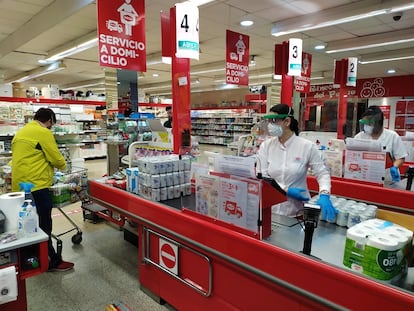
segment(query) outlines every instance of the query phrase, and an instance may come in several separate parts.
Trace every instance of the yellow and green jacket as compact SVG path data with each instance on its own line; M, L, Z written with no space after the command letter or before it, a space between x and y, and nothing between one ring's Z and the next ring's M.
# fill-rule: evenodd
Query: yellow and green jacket
M63 170L67 167L64 157L60 152L52 132L48 128L44 127L36 121L31 121L16 133L12 141L12 192L20 191L19 182L30 182L34 184L33 191L51 187L53 182L54 168Z

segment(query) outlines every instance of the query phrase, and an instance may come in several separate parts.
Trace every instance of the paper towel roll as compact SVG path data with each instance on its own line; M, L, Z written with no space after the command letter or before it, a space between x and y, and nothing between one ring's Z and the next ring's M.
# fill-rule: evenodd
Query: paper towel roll
M25 195L24 192L15 192L11 193L8 193L0 195L0 208L5 215L6 219L5 226L5 232L17 232L18 228L18 213L20 208L24 202Z
M9 266L9 267L1 269L0 270L0 304L6 303L8 302L15 301L17 298L18 291L17 284L17 279L15 266Z

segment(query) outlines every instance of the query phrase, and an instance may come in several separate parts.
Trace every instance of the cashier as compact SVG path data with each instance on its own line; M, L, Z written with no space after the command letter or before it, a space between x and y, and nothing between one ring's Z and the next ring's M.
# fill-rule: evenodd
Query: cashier
M354 137L358 139L378 140L389 154L394 165L390 168L385 180L389 180L388 176L390 176L393 182L400 182L400 174L399 167L403 164L408 153L406 148L402 141L401 137L395 132L383 127L384 117L382 110L377 106L370 106L366 112L362 115L362 119L359 121L362 129L363 130Z
M272 107L269 114L265 116L268 124L268 134L270 138L266 139L260 146L257 156L257 162L258 172L261 172L263 176L273 178L287 194L287 201L273 206L273 212L287 216L293 217L298 216L303 212L303 204L311 198L307 187L307 174L309 167L318 181L320 197L317 203L321 206L322 214L322 218L328 220L334 220L336 211L332 204L330 199L331 181L329 172L325 166L320 154L315 144L310 141L298 136L298 121L294 118L292 108L285 104L279 104Z

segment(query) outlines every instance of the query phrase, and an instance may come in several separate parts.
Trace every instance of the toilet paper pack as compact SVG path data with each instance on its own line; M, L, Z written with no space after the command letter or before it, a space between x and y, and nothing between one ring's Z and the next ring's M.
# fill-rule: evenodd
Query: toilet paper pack
M413 232L403 227L388 221L377 219L370 219L354 226L348 229L347 233L343 260L343 264L354 271L359 272L377 279L385 281L390 281L400 278L407 270L408 264L408 259L412 250Z

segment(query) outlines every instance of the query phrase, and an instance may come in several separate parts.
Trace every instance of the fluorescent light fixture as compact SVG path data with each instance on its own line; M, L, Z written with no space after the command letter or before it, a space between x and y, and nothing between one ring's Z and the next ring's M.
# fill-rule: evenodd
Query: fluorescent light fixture
M49 56L41 62L51 62L73 55L91 48L97 46L98 42L96 31L94 31L73 41L69 44L64 47L61 47L48 53Z
M56 72L65 69L66 67L63 63L59 62L55 62L47 66L41 67L39 67L35 69L18 75L9 79L7 79L6 83L15 82L22 82L26 81L42 76Z
M387 74L393 74L397 71L394 69L388 69L387 72Z
M362 60L358 62L363 65L368 64L378 63L385 62L395 61L402 60L413 59L414 57L414 55L408 55L410 56L393 57L381 59L371 60Z
M159 74L158 73L154 73L153 75L152 73L152 77L159 77Z
M188 0L183 2L188 2L198 7L199 6L201 6L209 3L214 1L216 0Z
M326 52L328 54L341 52L350 51L361 49L365 49L384 46L406 43L414 41L414 28L407 29L396 31L367 36L335 41L329 43Z
M217 68L213 69L203 70L200 71L190 72L191 75L195 75L199 74L208 73L220 71L224 71L226 69L224 68Z
M94 79L92 80L80 81L80 82L64 85L63 84L60 88L63 90L76 89L94 87L92 86L104 85L105 83L105 79Z
M367 6L367 1L361 1L328 9L312 14L308 14L301 16L274 23L272 29L271 34L276 37L289 34L327 27L347 23L380 15L409 10L414 8L414 2L400 1L388 1L372 4L371 6ZM355 12L352 16L349 12Z
M406 48L406 49L395 50L391 51L381 52L369 54L366 54L357 62L362 65L369 64L394 61L412 59L414 58L414 50L410 48Z
M241 26L248 27L253 25L254 23L254 21L253 21L249 19L250 20L242 20L240 23Z
M313 47L315 48L313 49L318 50L322 50L326 48L326 44L319 44Z

